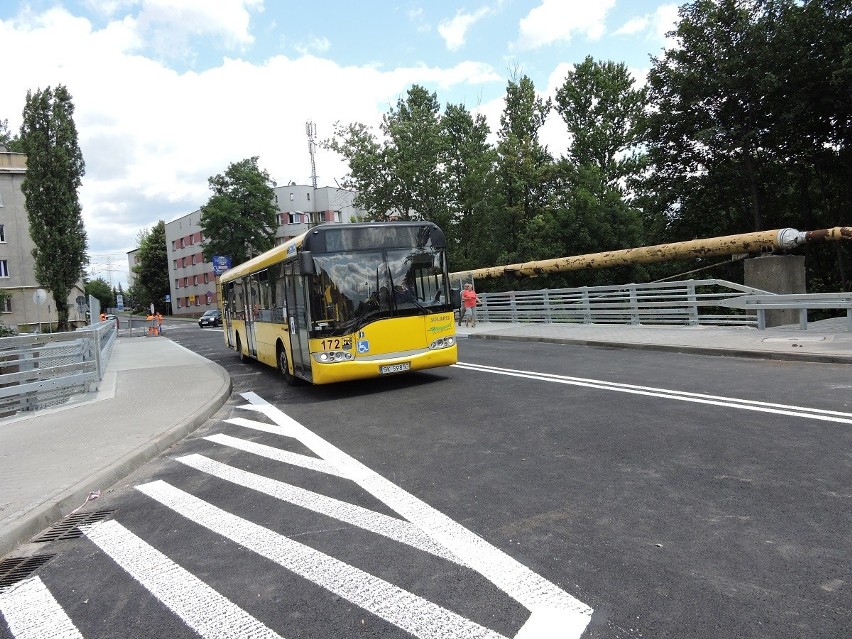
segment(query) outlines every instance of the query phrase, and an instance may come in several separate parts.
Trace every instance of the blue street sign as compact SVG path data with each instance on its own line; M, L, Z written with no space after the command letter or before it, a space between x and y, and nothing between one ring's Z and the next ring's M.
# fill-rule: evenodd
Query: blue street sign
M231 260L230 256L213 256L213 267L214 275L219 276L223 274L226 271L231 268Z

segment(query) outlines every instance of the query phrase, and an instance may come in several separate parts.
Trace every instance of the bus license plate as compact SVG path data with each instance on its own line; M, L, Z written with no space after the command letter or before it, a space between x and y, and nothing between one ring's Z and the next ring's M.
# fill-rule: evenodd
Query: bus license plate
M380 366L380 374L384 375L389 374L399 373L409 371L411 367L411 362L404 362L396 364L388 365L384 365Z

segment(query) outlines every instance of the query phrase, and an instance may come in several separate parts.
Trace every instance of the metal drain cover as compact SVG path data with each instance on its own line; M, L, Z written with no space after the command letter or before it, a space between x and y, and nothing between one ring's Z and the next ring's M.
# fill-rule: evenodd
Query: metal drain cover
M93 523L106 519L114 513L114 510L105 510L103 511L94 511L86 513L80 513L69 515L35 538L31 541L38 543L56 541L81 537L83 534L78 526Z
M45 554L43 555L35 555L28 557L12 557L4 559L0 562L0 589L13 585L23 580L53 558L55 554Z

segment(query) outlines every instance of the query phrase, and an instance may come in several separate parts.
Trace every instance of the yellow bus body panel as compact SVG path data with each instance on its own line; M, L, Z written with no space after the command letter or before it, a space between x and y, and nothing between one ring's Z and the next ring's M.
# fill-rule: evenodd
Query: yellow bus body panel
M385 376L380 373L380 366L409 363L412 371L451 365L457 362L458 357L456 344L446 348L430 350L428 345L440 337L450 337L455 335L454 318L452 313L398 318L376 321L352 336L352 350L355 360L324 364L312 360L313 384L324 384L356 379L364 379ZM329 340L311 339L312 352L322 351L327 348Z
M454 317L451 312L438 315L407 317L381 320L366 326L356 334L344 337L309 339L311 353L331 350L352 352L354 360L324 364L312 359L312 384L326 384L358 379L365 379L385 376L380 371L380 366L409 363L412 371L452 365L458 361L457 345L435 350L429 350L429 344L441 337L451 337L455 335ZM288 359L292 362L288 327L284 324L259 322L254 324L257 356L256 360L276 368L276 344L279 337L288 352ZM245 322L236 319L233 323L234 330L240 334L242 348L246 349ZM348 342L349 348L343 346Z

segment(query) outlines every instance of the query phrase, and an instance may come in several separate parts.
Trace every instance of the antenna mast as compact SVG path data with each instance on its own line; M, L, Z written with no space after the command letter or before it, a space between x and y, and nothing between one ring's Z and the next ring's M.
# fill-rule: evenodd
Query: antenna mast
M306 132L308 137L311 166L311 170L312 186L315 191L317 187L317 181L315 161L315 152L316 144L315 146L316 127L315 123L309 120L306 124Z

